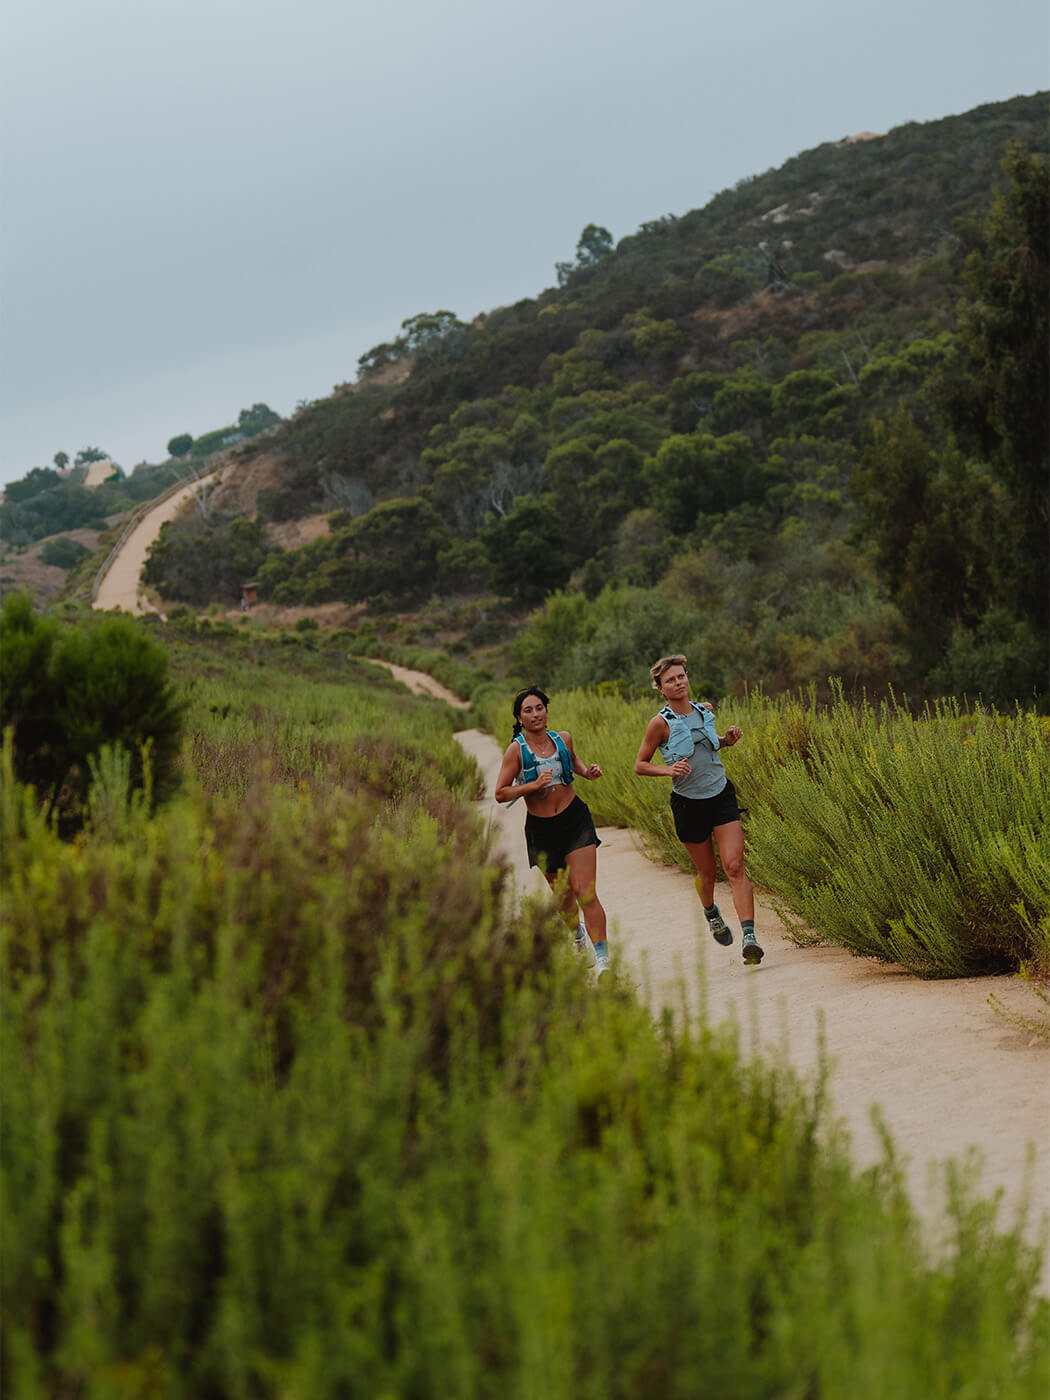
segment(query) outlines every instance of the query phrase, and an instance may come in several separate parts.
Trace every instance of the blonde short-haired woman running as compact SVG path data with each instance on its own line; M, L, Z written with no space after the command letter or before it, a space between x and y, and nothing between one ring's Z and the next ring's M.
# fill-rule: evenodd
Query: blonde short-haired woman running
M720 750L738 743L743 736L739 726L729 726L721 739L717 733L712 706L691 701L685 655L675 654L660 658L650 669L653 686L667 702L649 723L635 762L635 772L643 776L672 778L671 805L676 831L697 872L695 882L713 938L724 946L732 945L733 935L714 900L716 865L712 841L717 842L719 856L731 889L734 906L741 923L743 961L755 965L765 956L755 936L753 887L745 871L743 833L735 790L719 756ZM661 749L664 763L652 762L657 749Z

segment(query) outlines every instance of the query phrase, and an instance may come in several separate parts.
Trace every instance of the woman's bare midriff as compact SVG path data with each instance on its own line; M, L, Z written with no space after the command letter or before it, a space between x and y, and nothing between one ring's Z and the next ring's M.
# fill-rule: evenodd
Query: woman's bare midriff
M530 795L525 798L526 808L530 815L543 818L550 818L561 814L575 799L575 794L572 788L560 784L553 787L553 797L549 796Z

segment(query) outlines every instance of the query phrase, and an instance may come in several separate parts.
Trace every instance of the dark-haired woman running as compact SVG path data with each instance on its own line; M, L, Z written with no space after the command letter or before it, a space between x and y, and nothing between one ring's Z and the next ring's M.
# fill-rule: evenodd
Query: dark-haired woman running
M597 978L609 970L606 914L596 894L596 854L599 841L589 808L571 789L576 775L592 781L603 776L598 764L583 765L575 753L571 733L547 729L549 697L534 685L518 692L513 701L514 737L503 756L494 794L496 802L507 803L524 796L527 812L525 834L530 866L539 867L552 888L562 870L568 870L568 884L561 902L562 917L568 926L576 929L575 948L586 953L593 943ZM579 923L578 908L584 919Z

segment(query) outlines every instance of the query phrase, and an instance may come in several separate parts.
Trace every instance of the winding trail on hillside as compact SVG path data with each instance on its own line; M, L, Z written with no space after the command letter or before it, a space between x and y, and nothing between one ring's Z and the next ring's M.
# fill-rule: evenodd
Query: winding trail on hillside
M183 506L201 486L210 484L217 473L212 472L174 492L145 513L129 534L101 580L93 605L95 609L106 611L116 609L137 615L155 611L146 601L141 590L141 575L150 545L156 540L163 525L173 520Z
M378 658L367 658L370 663L382 666L390 671L394 677L415 694L424 695L443 700L453 708L466 709L470 708L470 702L461 699L442 684L426 673L402 667Z
M993 989L1007 1006L1031 1015L1034 998L1013 978L922 981L897 968L854 956L837 946L798 947L764 896L756 894L757 931L767 956L757 968L743 967L737 920L733 948L719 948L703 928L693 880L683 872L654 864L642 854L636 834L620 828L599 828L598 891L610 919L610 949L656 1015L664 1005L697 1009L705 999L710 1020L737 1019L744 1047L787 1059L803 1077L812 1077L819 1062L819 1038L823 1033L832 1068L830 1084L833 1108L849 1130L855 1165L865 1168L883 1156L871 1109L877 1106L903 1159L912 1201L926 1220L937 1220L944 1199L942 1174L935 1166L975 1148L982 1154L981 1194L1003 1193L999 1225L1013 1226L1023 1190L1030 1144L1037 1156L1030 1180L1029 1238L1037 1239L1039 1217L1050 1209L1050 1046L996 1016L986 1000ZM526 865L522 804L501 807L491 798L502 752L491 735L467 729L455 736L484 773L486 796L478 805L513 873L518 896L546 890L541 876ZM733 910L729 887L722 884L715 893L723 912ZM1050 1286L1050 1250L1044 1264L1044 1287Z

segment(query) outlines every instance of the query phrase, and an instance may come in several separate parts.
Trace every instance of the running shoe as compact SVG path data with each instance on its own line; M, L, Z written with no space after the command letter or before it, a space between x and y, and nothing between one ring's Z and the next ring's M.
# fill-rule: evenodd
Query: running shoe
M764 955L764 951L758 943L753 931L748 930L743 934L742 947L742 953L745 964L756 965L761 961Z
M723 946L730 946L733 941L733 933L722 917L716 905L715 914L707 919L708 925L714 940Z
M581 924L573 940L573 951L588 964L593 960L593 946L584 926Z

